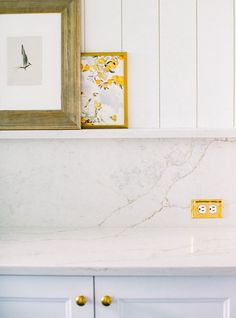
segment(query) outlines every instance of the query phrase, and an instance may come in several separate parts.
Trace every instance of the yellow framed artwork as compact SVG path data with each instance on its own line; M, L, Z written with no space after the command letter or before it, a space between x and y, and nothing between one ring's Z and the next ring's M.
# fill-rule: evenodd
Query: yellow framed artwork
M128 128L128 116L127 93L127 53L123 52L93 52L91 53L82 53L81 56L81 127L85 129L96 128Z

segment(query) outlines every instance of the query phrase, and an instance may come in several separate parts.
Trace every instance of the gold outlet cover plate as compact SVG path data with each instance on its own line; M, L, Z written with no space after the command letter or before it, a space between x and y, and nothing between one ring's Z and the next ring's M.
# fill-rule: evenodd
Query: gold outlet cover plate
M203 199L199 200L192 200L192 204L191 208L192 212L192 218L223 218L223 200L219 199L211 199L209 200Z

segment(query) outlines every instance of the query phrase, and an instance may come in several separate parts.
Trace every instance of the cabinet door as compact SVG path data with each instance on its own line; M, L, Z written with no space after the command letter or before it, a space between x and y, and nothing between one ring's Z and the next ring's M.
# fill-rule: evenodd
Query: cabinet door
M228 277L224 278L208 277L203 278L199 277L109 277L103 277L95 279L96 301L96 318L169 318L236 318L236 278L232 278ZM107 307L101 304L100 300L104 295L108 295L112 297L113 301L111 305Z
M40 276L0 276L0 318L78 318L94 318L93 307L93 279L89 277L57 277L52 276L48 277ZM81 307L76 304L75 299L79 295L85 295L89 300L85 306Z

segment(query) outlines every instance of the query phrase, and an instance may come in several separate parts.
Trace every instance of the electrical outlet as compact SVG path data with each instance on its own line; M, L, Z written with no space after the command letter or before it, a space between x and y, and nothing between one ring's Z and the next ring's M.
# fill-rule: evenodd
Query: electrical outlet
M217 199L213 199L209 200L192 200L192 218L223 218L223 200Z
M212 215L213 214L217 213L217 209L218 211L217 206L216 204L212 204L210 205L209 206L209 211Z
M201 214L205 214L206 212L206 205L202 204L198 205L198 212Z

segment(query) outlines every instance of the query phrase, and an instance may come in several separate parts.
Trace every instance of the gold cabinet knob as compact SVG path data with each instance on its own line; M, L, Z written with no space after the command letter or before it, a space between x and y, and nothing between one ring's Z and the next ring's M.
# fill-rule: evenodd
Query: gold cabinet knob
M111 297L107 295L105 296L103 296L101 300L102 305L106 306L110 306L112 302L112 297Z
M85 296L81 295L79 296L77 296L75 300L77 305L80 306L84 306L87 302L87 298Z

